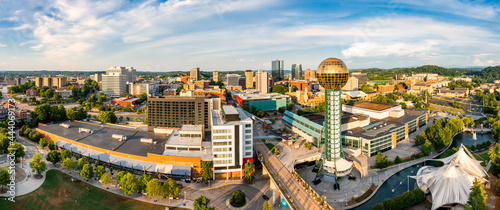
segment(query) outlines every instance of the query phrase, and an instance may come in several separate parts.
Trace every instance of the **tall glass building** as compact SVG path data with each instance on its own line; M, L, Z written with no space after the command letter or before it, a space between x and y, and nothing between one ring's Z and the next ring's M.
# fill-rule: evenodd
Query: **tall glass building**
M293 81L294 80L301 80L302 78L302 65L300 64L292 64L291 73Z
M272 61L272 77L275 78L275 81L279 81L284 79L284 61L282 60L276 59L278 60Z

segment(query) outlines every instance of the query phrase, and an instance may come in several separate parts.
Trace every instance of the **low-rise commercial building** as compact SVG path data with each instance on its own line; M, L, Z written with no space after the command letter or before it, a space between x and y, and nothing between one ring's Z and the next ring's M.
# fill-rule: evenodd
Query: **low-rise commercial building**
M257 110L271 111L275 111L282 107L286 108L287 105L292 101L290 96L277 93L264 94L254 93L249 94L245 93L235 95L237 103L242 107L247 106L250 108L255 106Z
M364 101L355 103L343 105L342 122L342 144L350 148L347 154L362 154L369 157L375 155L380 151L387 151L396 147L397 143L408 138L408 135L414 132L427 123L429 116L429 111L425 109L404 109L403 111L399 105L386 104L373 102ZM286 111L283 118L285 125L293 131L303 137L309 142L317 146L321 145L321 136L324 119L324 114L317 114L302 116Z
M69 98L73 96L73 92L72 90L67 88L68 87L62 87L64 88L60 88L56 89L56 92L63 98Z
M130 107L134 107L136 105L136 101L140 99L138 98L132 98L128 96L125 96L127 97L113 99L111 100L111 104L116 105Z
M453 90L448 89L450 88L440 88L436 89L436 95L445 97L449 97L458 98L456 97L464 98L468 96L468 88L456 88Z

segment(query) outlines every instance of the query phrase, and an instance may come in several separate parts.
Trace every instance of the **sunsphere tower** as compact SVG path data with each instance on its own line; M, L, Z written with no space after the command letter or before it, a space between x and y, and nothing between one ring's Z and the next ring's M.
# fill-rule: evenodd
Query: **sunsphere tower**
M322 137L324 140L324 145L319 175L325 175L325 179L334 178L335 184L334 188L338 190L337 178L344 176L350 173L352 169L352 163L351 163L344 159L344 155L342 147L341 132L341 114L342 110L341 105L341 88L347 83L349 76L349 72L346 66L342 60L335 58L327 58L318 67L316 74L319 83L325 90L325 116L324 125L322 133Z

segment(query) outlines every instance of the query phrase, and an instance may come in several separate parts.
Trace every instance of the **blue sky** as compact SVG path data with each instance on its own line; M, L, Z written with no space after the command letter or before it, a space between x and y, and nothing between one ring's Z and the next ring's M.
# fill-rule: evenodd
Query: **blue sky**
M206 71L214 69L223 71L253 69L270 69L271 60L283 59L287 70L293 63L300 63L305 68L315 69L324 58L333 57L341 58L350 69L375 67L382 68L409 67L429 64L450 67L489 66L500 65L500 3L494 1L424 0L377 1L371 0L333 1L247 0L128 1L120 0L108 1L72 0L40 1L18 1L0 0L0 70L104 70L110 66L132 66L141 71L161 71L188 70L196 66Z

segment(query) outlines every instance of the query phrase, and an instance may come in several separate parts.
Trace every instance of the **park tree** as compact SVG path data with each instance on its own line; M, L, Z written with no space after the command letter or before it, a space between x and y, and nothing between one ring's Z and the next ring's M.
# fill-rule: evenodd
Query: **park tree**
M211 179L213 174L212 173L211 165L210 162L205 161L203 162L202 163L202 179L205 181Z
M109 185L111 184L112 180L112 176L110 172L106 172L108 173L104 173L100 178L101 183L107 188L105 189L109 189Z
M41 138L39 141L39 146L42 148L46 147L48 144L46 139L45 138Z
M422 146L422 151L424 155L428 155L431 151L432 152L433 149L432 144L429 140L426 140L424 144Z
M61 159L64 160L67 158L70 158L71 156L71 151L68 149L63 149L61 152Z
M61 166L65 169L69 170L70 171L75 169L76 167L76 163L70 158L64 158L62 164L61 162Z
M25 156L24 148L21 143L13 143L15 144L10 144L7 149L10 152L14 151L14 155L16 159L20 158Z
M172 179L168 179L163 185L163 191L165 195L165 196L169 197L173 197L172 198L176 196L181 193L182 187L178 185L176 181Z
M117 182L117 184L121 184L120 180L121 182L121 179L128 173L125 171L119 171L115 177L115 179Z
M83 158L80 158L77 162L76 168L78 169L76 170L82 170L85 165L89 163Z
M163 194L163 190L161 182L157 179L152 179L147 182L145 190L149 198L151 198L156 202L157 200L162 198L164 193Z
M135 122L139 121L138 120L137 117L134 117L133 120Z
M80 173L81 177L86 180L89 180L93 178L94 174L93 168L91 164L88 163L84 165Z
M486 210L485 204L486 202L487 197L486 192L484 189L484 187L478 179L473 180L473 186L471 187L471 191L469 195L469 199L467 202L467 206L466 204L465 209L470 210Z
M151 175L147 174L144 174L140 177L139 182L140 185L139 188L141 191L144 191L146 188L147 183L152 179Z
M200 197L194 200L193 204L194 210L214 210L214 208L212 207L208 207L209 202L210 204L210 199L209 199L204 196L200 196Z
M117 119L116 115L111 111L101 111L98 116L99 120L100 121L106 123L116 123Z
M48 142L48 146L49 150L55 150L55 145L53 141L49 140Z
M253 170L252 165L248 159L246 164L245 162L244 169L244 180L248 182L251 182L253 179L254 178L252 174L253 172Z
M41 176L41 173L45 171L46 169L46 164L42 159L42 157L40 153L35 153L37 154L33 155L32 162L31 160L30 166L37 174Z
M57 150L53 150L49 152L47 156L47 161L52 162L54 166L55 164L56 166L57 162L61 161L61 156L60 152L56 151Z
M106 173L105 167L102 165L98 166L96 168L96 176L100 179L102 176L103 175Z
M0 167L0 187L1 185L3 190L3 187L8 185L9 184L11 180L10 179L10 175L7 168L6 167L2 167L1 169Z
M47 122L50 120L50 116L51 106L46 104L42 104L42 105L37 106L34 108L33 115L36 116L36 119L41 122Z
M469 116L465 117L462 119L464 125L468 127L470 127L474 124L474 120Z
M131 196L133 193L138 191L139 187L139 181L136 176L131 173L127 173L120 181L120 184L121 188L125 195L127 195Z
M379 151L376 156L375 160L376 162L377 168L384 168L388 166L387 156L384 157L382 154L383 153Z

